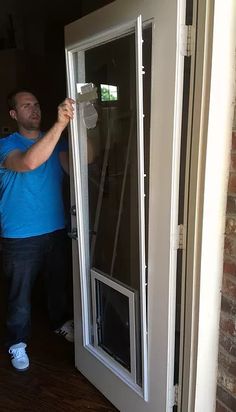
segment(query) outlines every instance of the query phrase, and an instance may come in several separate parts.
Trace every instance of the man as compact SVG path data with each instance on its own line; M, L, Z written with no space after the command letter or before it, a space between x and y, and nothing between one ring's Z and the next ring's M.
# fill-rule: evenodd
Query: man
M6 342L13 366L20 372L29 368L29 359L25 349L30 330L31 294L33 285L39 271L43 270L47 292L48 309L52 330L65 336L69 341L73 341L73 324L67 317L66 283L65 238L65 222L62 191L63 168L68 171L67 145L59 142L62 132L73 117L74 107L74 100L67 98L58 108L57 120L49 131L44 134L40 131L41 113L39 102L33 94L26 90L17 90L8 97L10 115L17 123L19 132L12 134L5 138L0 139L0 207L3 267L6 279L8 308L6 327L7 331Z

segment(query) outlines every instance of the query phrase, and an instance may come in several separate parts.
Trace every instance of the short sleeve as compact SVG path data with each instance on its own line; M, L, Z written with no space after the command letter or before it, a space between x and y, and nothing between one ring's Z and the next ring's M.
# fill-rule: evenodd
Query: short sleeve
M22 148L16 144L15 139L11 139L8 137L6 138L1 138L0 141L0 167L2 168L5 160L9 154L11 152L17 149L18 149Z

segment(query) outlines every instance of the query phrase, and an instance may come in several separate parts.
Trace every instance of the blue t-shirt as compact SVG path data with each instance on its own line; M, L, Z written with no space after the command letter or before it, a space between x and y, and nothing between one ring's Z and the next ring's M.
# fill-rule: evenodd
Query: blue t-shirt
M35 142L17 133L15 133L7 137L0 139L0 206L1 228L1 236L9 238L24 238L49 233L65 227L64 205L63 203L62 188L63 170L60 163L59 156L59 151L66 151L66 146L62 144L58 143L49 159L44 163L33 171L21 172L12 171L5 168L3 164L5 160L10 152L17 149L23 152L27 151Z

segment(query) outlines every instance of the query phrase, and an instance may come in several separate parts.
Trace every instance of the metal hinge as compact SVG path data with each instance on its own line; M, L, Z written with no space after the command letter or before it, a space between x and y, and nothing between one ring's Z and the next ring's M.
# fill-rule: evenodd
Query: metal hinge
M181 225L178 225L178 238L179 236L178 245L178 249L179 249L183 250L185 247L185 229L183 224L179 224Z
M70 211L71 215L76 216L76 206L74 205L72 205L70 209Z
M67 234L71 239L76 240L78 239L78 235L77 228L72 228L71 232L68 232Z
M181 26L181 46L180 51L181 49L181 54L188 57L192 55L193 53L194 46L195 40L195 33L194 26L190 25L185 25Z
M174 385L174 405L178 405L179 395L179 385L175 384L177 385Z
M173 386L171 392L172 392L171 397L170 404L171 402L170 406L172 408L174 406L178 406L179 396L179 384L178 386L177 384Z
M183 224L181 224L177 226L177 229L175 233L173 234L172 239L172 244L174 249L177 250L179 249L182 250L185 248L185 228Z

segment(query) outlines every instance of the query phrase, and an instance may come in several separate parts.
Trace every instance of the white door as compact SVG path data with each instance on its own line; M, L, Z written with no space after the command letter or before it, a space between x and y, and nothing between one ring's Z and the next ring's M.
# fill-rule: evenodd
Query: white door
M178 48L179 29L186 1L146 0L118 0L67 26L65 32L68 86L68 95L76 100L76 115L71 128L71 142L75 204L72 226L75 239L73 243L75 342L76 366L121 412L161 412L173 410L174 343L175 327L175 296L178 172L182 91L182 63Z

